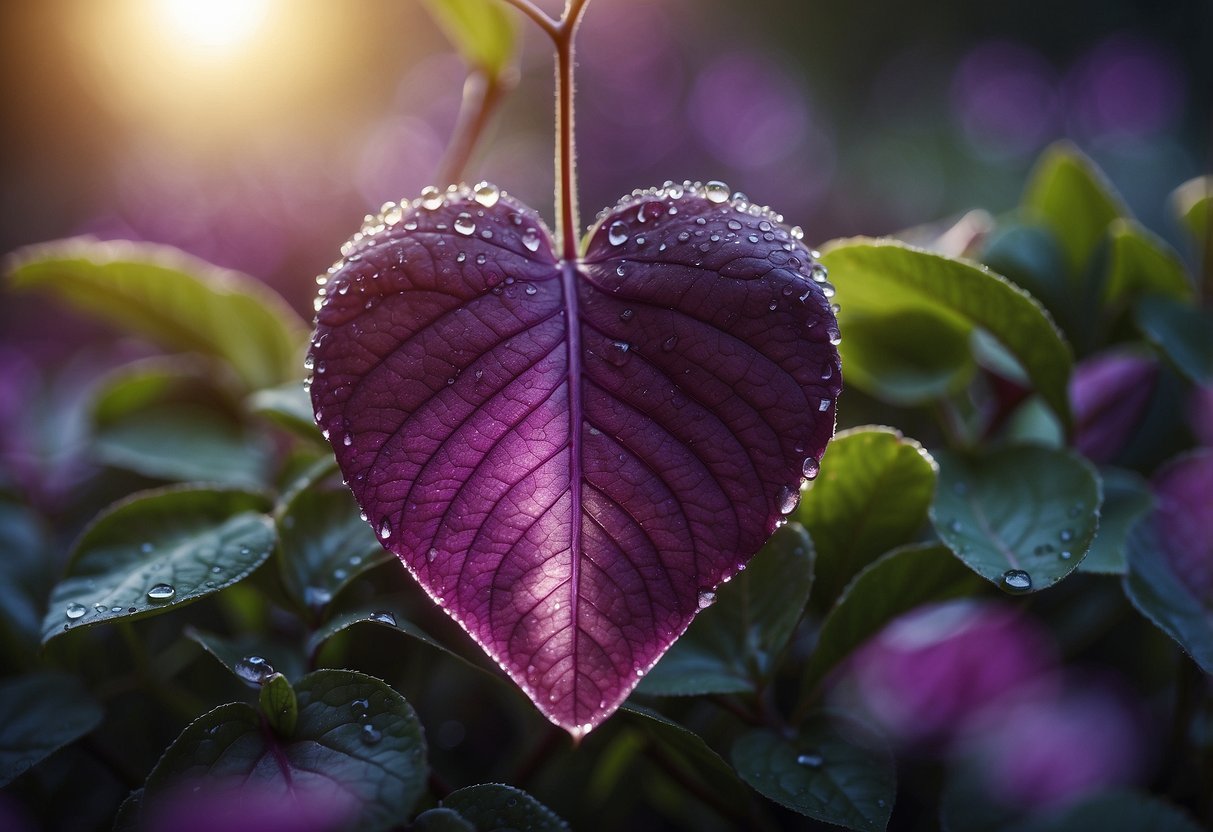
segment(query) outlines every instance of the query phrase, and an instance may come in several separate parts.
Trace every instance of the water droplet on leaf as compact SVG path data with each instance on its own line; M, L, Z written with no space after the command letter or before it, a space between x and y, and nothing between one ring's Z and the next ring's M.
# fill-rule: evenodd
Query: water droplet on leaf
M395 627L397 624L397 620L394 614L389 611L376 611L369 616L369 620Z
M153 601L160 602L169 600L176 596L176 588L166 583L158 583L147 590L146 594L148 599Z
M616 221L608 228L608 240L612 246L617 246L621 245L628 240L627 226L622 221Z
M485 207L491 208L496 205L500 197L500 191L496 186L490 183L482 181L475 186L474 191L474 198L476 202Z
M382 737L382 732L377 729L372 725L367 724L362 727L360 734L360 738L365 745L374 745L381 741Z
M66 617L71 620L75 620L84 616L87 612L87 608L81 604L74 602L68 604L65 610Z
M704 195L710 202L718 204L726 202L730 196L730 190L728 185L723 182L714 180L708 182L704 187Z
M273 666L264 658L258 655L249 655L235 662L233 669L237 676L243 681L253 687L258 687L266 681L275 672Z
M1004 572L1001 578L1001 584L1003 589L1013 594L1020 594L1030 591L1032 587L1032 582L1030 574L1024 570L1016 569L1012 569Z
M459 214L454 221L454 228L457 233L465 236L469 236L475 232L476 225L470 214L465 212Z
M811 768L820 768L823 764L824 760L821 754L815 753L800 754L797 758L797 764Z

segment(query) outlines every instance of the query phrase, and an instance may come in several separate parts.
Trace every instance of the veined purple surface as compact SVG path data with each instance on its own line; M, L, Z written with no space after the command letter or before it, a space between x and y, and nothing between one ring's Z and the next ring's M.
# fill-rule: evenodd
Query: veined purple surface
M601 215L578 262L561 262L539 215L491 186L426 192L420 200L385 206L343 249L344 259L322 276L316 330L308 360L316 418L370 524L432 597L487 651L552 721L579 737L611 714L699 611L701 598L740 570L797 503L800 488L833 434L841 382L836 326L824 270L779 215L729 196L723 185L687 183L635 193Z

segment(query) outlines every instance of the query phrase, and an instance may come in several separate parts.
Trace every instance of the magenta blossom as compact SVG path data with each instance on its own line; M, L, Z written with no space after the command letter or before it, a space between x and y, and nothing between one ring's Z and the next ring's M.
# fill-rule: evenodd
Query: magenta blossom
M857 693L866 712L893 737L910 744L945 744L956 725L1024 685L1045 677L1054 666L1055 656L1049 640L1030 621L1008 607L995 603L964 600L921 607L893 621L856 653L852 664Z
M1107 462L1114 458L1132 436L1143 416L1153 392L1158 372L1157 362L1151 357L1122 351L1101 353L1082 362L1076 367L1069 386L1069 394L1075 422L1075 447L1092 461Z

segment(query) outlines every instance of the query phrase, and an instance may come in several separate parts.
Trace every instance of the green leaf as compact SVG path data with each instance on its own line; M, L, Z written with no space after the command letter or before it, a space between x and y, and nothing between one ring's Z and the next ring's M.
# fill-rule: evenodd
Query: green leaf
M1150 510L1152 499L1147 483L1133 471L1115 468L1105 468L1100 471L1102 483L1103 497L1097 534L1086 556L1079 565L1079 570L1090 573L1123 575L1126 570L1126 541L1130 529L1135 522Z
M268 558L276 542L272 521L262 512L269 507L265 497L247 492L177 487L138 493L106 509L82 534L72 553L65 578L54 588L43 624L43 642L67 631L90 627L120 618L133 619L157 614L200 599L242 580Z
M558 832L569 829L568 824L543 804L522 790L504 784L482 784L459 789L449 794L442 802L442 806L457 812L482 832L511 829L535 832Z
M100 724L104 715L102 708L75 677L58 672L48 671L0 680L0 770L0 788L7 785L57 750L88 734Z
M936 467L933 459L919 443L890 428L869 426L842 431L834 437L821 463L820 472L802 499L794 517L807 528L817 548L816 604L824 607L832 601L855 574L890 549L910 541L927 522L927 511L935 489Z
M851 316L849 311L840 315L846 338L841 350L847 371L847 383L893 404L909 406L937 399L962 388L972 377L976 368L970 349L966 325L931 312L910 309L869 316Z
M42 608L51 580L49 576L54 561L48 556L44 534L34 514L25 507L6 500L0 500L0 646L4 647L0 655L22 656L33 660L33 648L40 639Z
M408 702L382 681L350 670L319 670L303 678L295 687L299 714L292 739L284 740L262 730L260 714L253 707L239 702L221 706L192 722L166 751L148 777L144 804L148 805L188 783L227 797L250 784L286 801L309 800L306 807L320 805L353 813L350 828L377 830L391 828L410 816L425 787L428 773L421 725Z
M1055 812L1036 816L1008 828L1006 832L1089 832L1094 829L1103 832L1198 832L1202 827L1184 811L1152 795L1125 791L1115 791L1101 794Z
M924 604L974 594L980 590L982 582L947 549L939 544L922 544L894 550L867 567L852 581L822 623L817 644L805 667L801 688L805 696L812 694L832 670L858 647L896 617Z
M346 487L326 487L321 483L297 491L279 510L277 523L280 546L279 566L286 590L304 609L319 613L351 582L369 569L395 559L382 546L367 523L361 519L356 501Z
M1129 214L1122 200L1095 164L1070 143L1060 142L1045 150L1030 175L1021 205L1025 218L1049 228L1060 242L1065 253L1071 285L1077 284L1111 222Z
M308 642L308 650L313 653L324 643L334 636L358 624L368 624L397 631L429 646L465 661L462 657L439 642L406 618L400 606L387 599L378 599L370 606L338 613L334 615L312 634Z
M840 306L839 323L844 336L840 349L850 382L880 398L886 382L897 389L900 367L872 360L871 349L862 343L863 337L882 328L880 356L885 357L899 350L906 356L924 356L934 349L936 340L961 372L956 336L978 327L987 330L1022 366L1040 394L1067 424L1069 420L1067 385L1072 363L1070 349L1040 303L1000 276L973 262L949 258L888 241L856 238L829 243L822 259L836 284ZM890 328L912 318L934 320L935 333L927 329L927 321L921 320L904 333ZM929 358L928 375L939 376L938 358ZM890 398L897 403L906 401L899 395ZM965 362L972 362L966 347Z
M1126 542L1127 570L1124 580L1125 594L1141 613L1175 641L1207 674L1213 674L1213 610L1194 596L1169 564L1155 524L1151 518L1146 518L1133 525Z
M800 524L791 524L778 531L743 571L718 590L713 606L701 613L637 687L643 695L691 695L739 692L755 689L758 681L769 675L777 658L798 622L812 587L814 554L811 539Z
M1197 244L1198 260L1203 252L1209 249L1211 237L1213 237L1213 212L1209 209L1213 201L1213 176L1207 175L1193 178L1180 186L1171 194L1171 202L1175 215Z
M311 440L319 444L324 442L319 429L316 424L312 404L306 388L299 382L289 382L280 386L256 391L247 400L246 405L249 411L265 418L303 438Z
M293 736L298 720L298 702L294 690L286 677L281 673L272 673L261 685L258 701L259 709L278 736L288 740Z
M269 449L263 444L245 435L240 428L211 408L179 404L159 404L134 412L94 430L93 451L98 460L106 464L154 478L179 481L197 481L246 488L258 488L264 484L270 461Z
M499 0L424 0L425 7L468 65L494 76L499 75L515 63L517 35L514 17Z
M1077 314L1086 314L1087 310L1078 308L1077 295L1067 283L1066 275L1065 254L1053 233L1048 228L1007 222L989 239L980 257L981 262L1028 292L1045 306L1065 332L1071 332Z
M983 456L966 457L950 452L936 453L941 475L930 515L940 539L974 571L1008 592L1017 593L1041 590L1058 582L1078 566L1095 536L1101 499L1099 477L1090 463L1073 452L1030 446L1006 447Z
M629 702L619 710L629 715L632 721L640 726L643 731L660 744L681 770L684 775L700 782L709 793L731 805L743 805L747 799L748 791L733 769L696 733L652 710Z
M280 672L290 680L301 679L306 669L306 657L295 642L277 639L259 632L244 632L231 637L222 636L189 626L184 634L199 645L209 655L223 665L239 679L252 687L259 687L260 681L275 672ZM260 677L254 685L254 676Z
M765 729L755 730L742 736L733 747L732 758L739 775L757 791L772 800L803 815L856 830L884 830L888 824L896 791L896 779L893 756L882 741L856 721L838 714L817 714L807 721L797 736L790 739Z
M52 293L77 308L117 326L146 336L166 349L197 352L226 362L248 389L259 389L301 376L301 356L308 328L279 295L250 277L211 265L167 246L119 241L101 242L87 238L74 238L28 247L17 252L10 264L10 284L16 289L38 289Z
M1213 317L1198 307L1166 297L1152 296L1140 299L1135 308L1138 327L1149 340L1159 347L1181 373L1197 385L1213 384Z
M1112 304L1150 294L1162 295L1180 300L1189 300L1194 296L1193 286L1187 275L1183 262L1167 243L1133 220L1118 219L1112 222L1109 230L1111 247L1103 300L1105 304Z

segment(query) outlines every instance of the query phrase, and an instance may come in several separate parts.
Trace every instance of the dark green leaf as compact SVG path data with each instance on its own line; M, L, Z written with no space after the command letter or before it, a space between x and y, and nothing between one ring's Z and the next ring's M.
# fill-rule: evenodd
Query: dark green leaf
M206 653L222 664L242 681L253 687L249 668L256 669L256 676L267 677L275 671L283 673L288 679L297 680L303 676L306 668L306 659L298 645L293 642L275 639L257 632L246 632L233 637L226 637L199 630L188 626L185 631L186 636L201 646Z
M741 737L733 747L732 758L739 775L756 790L768 798L803 815L856 830L884 830L888 824L896 791L896 778L893 757L885 744L857 722L838 714L817 714L804 724L798 736L790 739L765 729L753 731Z
M352 581L369 569L395 559L382 546L367 523L360 518L358 505L345 487L327 487L320 483L295 492L279 510L277 523L280 546L279 564L285 588L303 608L317 612L322 610Z
M43 641L65 632L121 618L137 618L158 614L181 605L191 603L242 580L268 558L276 541L272 520L263 513L269 503L260 495L237 491L188 488L173 488L142 492L108 508L85 531L74 548L65 578L54 588L43 626Z
M250 784L289 801L304 798L353 813L352 829L375 830L391 828L409 816L425 788L427 769L422 729L410 705L385 683L363 674L339 670L319 670L297 683L298 719L292 739L284 741L262 730L259 713L241 702L221 706L191 723L166 751L147 779L145 809L188 782L218 796L231 795Z
M939 486L930 512L933 525L943 542L976 572L1008 592L1021 593L1050 587L1074 570L1087 552L1097 528L1101 495L1098 475L1088 461L1071 452L1031 446L1005 447L983 456L966 457L949 452L936 453L940 468Z
M1114 468L1105 468L1100 471L1102 482L1103 497L1097 534L1086 556L1079 565L1079 571L1104 574L1124 574L1126 570L1126 539L1132 525L1150 509L1152 500L1148 486L1140 476L1131 471Z
M1139 611L1180 645L1206 673L1213 674L1213 610L1196 598L1170 566L1156 527L1149 517L1136 523L1130 531L1126 543L1127 569L1124 584L1127 596Z
M1104 239L1108 225L1117 218L1127 216L1123 202L1095 165L1075 147L1067 142L1058 142L1044 152L1030 176L1022 201L1022 208L1026 219L1044 225L1054 233L1065 252L1071 283L1076 285L1097 247Z
M153 478L181 481L197 481L249 488L263 486L269 463L269 451L265 445L245 435L239 427L212 409L190 405L161 404L148 407L96 428L93 441L93 451L99 461Z
M936 544L925 544L893 550L863 570L846 589L822 623L817 645L805 668L802 684L804 695L811 694L834 668L854 650L893 619L923 604L969 595L981 590L982 582L946 548Z
M1086 314L1087 309L1077 310L1077 296L1067 281L1065 254L1052 231L1040 226L1009 223L1003 226L989 240L980 257L981 262L1028 292L1045 306L1066 332L1071 332L1076 313Z
M1038 815L1024 822L1010 827L1008 832L1118 832L1199 832L1201 826L1182 810L1152 795L1124 791L1104 793L1053 813Z
M1203 252L1209 249L1213 233L1213 211L1209 208L1213 201L1213 176L1206 175L1193 178L1180 186L1171 194L1171 201L1175 214L1197 245L1197 255L1198 261Z
M42 613L41 609L49 583L53 560L48 558L42 530L34 514L24 507L5 500L0 500L0 645L13 655L29 654L40 638Z
M1013 284L977 264L910 248L895 242L857 238L830 243L822 258L838 288L840 326L844 336L840 350L850 381L867 378L879 382L876 386L860 388L880 398L886 375L894 386L900 369L867 361L868 348L852 329L858 322L860 335L876 333L878 327L903 323L908 317L932 319L938 335L926 329L925 321L903 334L898 329L879 332L881 356L895 356L898 349L906 356L921 356L935 349L936 338L945 353L959 359L955 337L976 327L984 328L1020 363L1042 397L1068 423L1069 415L1066 387L1072 363L1070 349L1040 304ZM931 377L939 376L938 356L929 356Z
M456 811L446 808L434 808L417 815L409 829L413 832L477 832L476 827Z
M557 832L568 829L568 824L543 804L522 790L504 784L481 784L457 790L448 795L442 802L443 807L455 810L463 817L471 822L479 832L492 832L510 829L537 832Z
M515 61L517 33L513 16L499 0L424 0L424 4L447 37L471 67L483 70L493 75L498 75Z
M1193 286L1186 273L1182 260L1165 242L1132 220L1118 219L1113 222L1109 230L1111 247L1107 278L1104 287L1104 304L1112 304L1149 294L1158 294L1181 300L1190 299L1193 295Z
M634 704L626 704L621 709L668 753L679 763L684 774L702 783L707 791L724 802L733 805L743 805L747 797L747 790L734 771L700 736L654 711Z
M1198 307L1166 297L1152 296L1139 301L1135 309L1138 326L1148 339L1159 347L1181 373L1198 385L1213 384L1213 317Z
M115 817L112 832L140 832L140 815L144 790L140 788L131 792L123 801L119 808Z
M333 636L357 624L364 623L394 630L458 658L462 658L438 642L406 618L398 605L387 599L379 599L373 606L337 613L321 627L315 631L309 640L309 650L314 650Z
M322 443L323 439L315 422L314 412L308 392L301 382L289 382L280 386L256 391L247 400L247 406L250 412L260 415L304 438Z
M888 427L863 427L840 432L829 445L818 475L801 501L795 517L809 530L817 550L816 605L827 607L855 574L890 549L910 541L927 522L927 512L935 487L936 473L934 460L919 443Z
M261 683L258 702L261 713L280 738L288 739L293 736L298 720L298 701L290 682L282 673L273 673Z
M775 659L796 627L813 583L813 548L811 539L800 524L791 524L777 532L741 573L719 589L713 606L700 614L639 685L639 692L651 695L690 695L737 692L754 689L758 681L770 674Z
M219 268L170 247L121 241L101 242L86 238L75 238L24 248L16 254L10 271L10 284L17 288L46 290L81 310L149 338L167 349L197 352L220 359L229 366L250 390L278 384L302 374L301 356L307 328L285 301L262 283L244 275Z
M60 748L81 738L99 725L104 715L102 708L75 677L57 672L41 672L0 680L0 764L0 787L5 786Z

